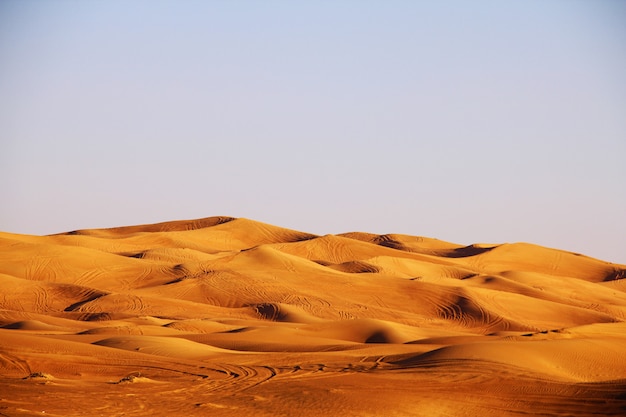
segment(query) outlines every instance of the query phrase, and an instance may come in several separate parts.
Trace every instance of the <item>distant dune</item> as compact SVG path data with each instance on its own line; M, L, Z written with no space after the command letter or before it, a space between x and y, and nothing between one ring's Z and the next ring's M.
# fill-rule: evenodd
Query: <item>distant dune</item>
M459 245L430 238L397 234L379 235L360 232L318 236L241 218L214 217L108 229L80 230L48 237L0 233L0 416L307 416L549 416L626 415L626 266L526 243Z

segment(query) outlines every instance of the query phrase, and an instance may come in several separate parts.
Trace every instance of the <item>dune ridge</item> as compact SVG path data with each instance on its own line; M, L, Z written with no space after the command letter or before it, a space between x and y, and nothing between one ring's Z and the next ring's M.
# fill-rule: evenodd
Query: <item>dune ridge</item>
M0 415L138 415L308 416L329 415L464 416L569 415L626 415L626 266L526 243L460 245L427 237L357 232L320 236L241 218L215 217L38 236L0 233Z

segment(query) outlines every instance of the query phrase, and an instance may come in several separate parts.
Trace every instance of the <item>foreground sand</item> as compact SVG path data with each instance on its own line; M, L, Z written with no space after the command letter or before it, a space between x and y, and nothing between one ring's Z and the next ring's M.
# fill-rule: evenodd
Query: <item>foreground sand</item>
M109 229L86 230L51 236L34 236L0 233L0 416L321 416L413 416L626 415L626 267L574 254L527 244L477 245L465 247L429 238L359 233L317 236L243 219L215 218Z

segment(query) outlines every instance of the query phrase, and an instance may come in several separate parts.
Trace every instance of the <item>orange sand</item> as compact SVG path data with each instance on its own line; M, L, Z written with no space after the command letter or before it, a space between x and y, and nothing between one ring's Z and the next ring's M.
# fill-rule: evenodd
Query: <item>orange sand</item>
M626 267L571 253L528 244L472 245L467 247L424 237L359 233L317 236L244 219L216 217L198 220L74 232L46 237L0 233L0 416L413 416L626 415Z

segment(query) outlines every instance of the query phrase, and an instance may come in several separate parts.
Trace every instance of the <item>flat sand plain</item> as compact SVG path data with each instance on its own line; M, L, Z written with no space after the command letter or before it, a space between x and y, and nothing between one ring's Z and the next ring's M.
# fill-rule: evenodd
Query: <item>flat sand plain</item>
M459 245L425 237L360 233L318 236L241 218L215 217L109 229L81 230L47 237L0 233L0 416L431 416L545 416L626 415L626 267L572 253L525 243Z

